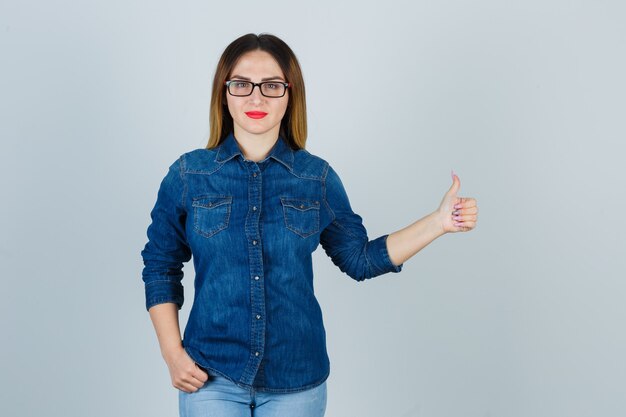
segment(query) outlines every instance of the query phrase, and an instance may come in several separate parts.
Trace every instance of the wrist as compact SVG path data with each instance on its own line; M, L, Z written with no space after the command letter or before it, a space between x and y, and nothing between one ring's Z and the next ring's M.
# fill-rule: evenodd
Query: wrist
M177 344L173 344L161 347L161 354L164 359L167 360L175 356L185 349L183 347L182 345L182 341Z
M432 213L431 212L432 222L432 227L436 234L436 238L445 235L447 232L444 227L443 214L440 210L437 210Z

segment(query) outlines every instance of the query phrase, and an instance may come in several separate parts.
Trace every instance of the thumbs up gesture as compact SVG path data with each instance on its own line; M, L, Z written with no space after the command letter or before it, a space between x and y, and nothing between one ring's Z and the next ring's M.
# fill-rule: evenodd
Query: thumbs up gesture
M452 171L452 176L453 184L446 193L438 209L444 233L452 232L469 231L476 227L478 209L475 198L459 197L457 195L460 188L460 178Z

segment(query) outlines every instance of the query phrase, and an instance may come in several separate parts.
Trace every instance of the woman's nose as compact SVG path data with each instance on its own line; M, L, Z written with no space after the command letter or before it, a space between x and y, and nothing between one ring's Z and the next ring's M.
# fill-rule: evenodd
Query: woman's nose
M261 93L260 88L262 87L258 86L254 86L252 93L250 96L250 100L256 102L263 100L263 96Z

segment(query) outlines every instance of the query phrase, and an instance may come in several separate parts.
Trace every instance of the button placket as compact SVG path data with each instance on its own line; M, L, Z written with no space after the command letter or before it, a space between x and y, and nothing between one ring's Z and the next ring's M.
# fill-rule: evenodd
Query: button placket
M251 318L250 358L241 378L242 382L251 384L255 379L263 358L265 338L265 321L263 317L265 313L265 295L264 284L262 279L263 271L262 238L260 234L260 223L262 196L262 176L257 163L251 162L245 165L249 172L248 181L248 211L245 223L245 231L248 242L248 247L251 283L251 309L254 313Z

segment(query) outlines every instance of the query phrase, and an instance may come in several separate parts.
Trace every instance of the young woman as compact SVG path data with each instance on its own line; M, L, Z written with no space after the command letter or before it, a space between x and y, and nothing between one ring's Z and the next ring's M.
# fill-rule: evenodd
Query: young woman
M475 199L458 197L459 178L452 173L453 184L435 211L399 231L369 241L361 217L353 212L338 173L323 159L304 150L307 133L305 91L300 66L292 50L280 39L270 34L247 34L233 41L223 52L215 73L210 111L210 137L207 147L183 154L172 164L161 184L148 229L148 241L143 250L146 302L172 382L179 391L180 415L189 416L319 417L324 415L329 362L321 311L313 290L312 253L319 243L334 263L345 273L359 281L389 272L400 272L404 262L436 238L450 232L471 231L476 225L478 210ZM182 267L193 256L196 276L194 299L182 341L177 313L183 304Z

